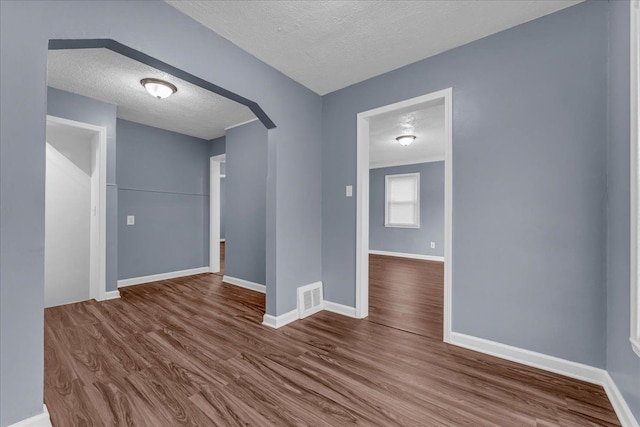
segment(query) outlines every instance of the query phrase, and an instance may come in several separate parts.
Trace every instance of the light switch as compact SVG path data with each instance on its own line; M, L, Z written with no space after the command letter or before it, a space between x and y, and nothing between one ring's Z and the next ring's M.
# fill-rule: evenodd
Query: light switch
M431 241L430 244L430 248L433 249L437 246L436 245L435 242Z
M135 223L135 216L131 215L128 215L127 218L127 225L134 225Z
M352 197L352 185L347 185L346 188L346 197Z

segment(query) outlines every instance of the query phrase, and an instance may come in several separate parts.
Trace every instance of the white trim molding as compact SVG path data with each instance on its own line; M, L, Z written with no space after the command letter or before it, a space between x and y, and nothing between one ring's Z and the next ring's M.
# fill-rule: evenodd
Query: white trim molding
M356 167L357 171L356 192L356 295L355 309L357 318L364 318L368 316L369 308L368 302L369 292L368 260L369 252L369 146L369 120L375 116L410 107L419 108L444 101L444 116L446 137L445 144L445 200L444 281L443 336L444 342L450 342L452 303L452 240L452 197L453 141L452 118L453 88L448 88L436 92L366 111L358 113L356 118L357 138L357 158Z
M323 310L338 314L349 317L357 318L356 313L356 308L352 307L329 301L324 300L323 303Z
M252 282L242 279L224 275L223 278L223 282L244 288L262 293L266 293L266 286L264 285Z
M609 399L620 422L623 427L640 427L638 421L634 416L631 410L617 386L609 373L605 371L602 385Z
M630 2L630 105L631 116L630 121L630 271L630 340L633 351L640 357L640 269L638 265L640 261L640 121L638 117L640 113L640 40L640 1L634 0Z
M615 383L606 370L524 349L452 331L450 344L496 357L569 377L602 386L606 393L623 427L639 427L637 422Z
M432 156L430 157L420 158L416 158L409 160L403 160L391 161L371 163L370 162L369 169L377 169L391 167L410 165L420 164L427 163L444 161L446 159L442 156Z
M12 424L7 427L51 427L52 425L47 407L43 404L43 413L28 418L13 424Z
M189 276L198 274L209 273L211 269L208 267L202 267L198 268L176 271L152 275L137 277L126 279L118 280L118 288L153 282L170 279Z
M271 328L277 329L295 321L298 320L298 308L295 309L281 315L277 316L266 314L264 315L262 324Z
M258 120L257 116L256 118L251 119L243 122L232 125L223 129L226 131L227 131L230 129L244 125Z
M456 332L451 332L451 344L468 349L493 356L529 366L588 382L598 384L602 384L602 376L605 371L601 369L532 351Z
M116 291L108 291L103 294L100 300L101 301L111 300L115 299L119 299L121 295L120 294L119 290L114 290Z
M445 258L442 256L438 256L418 254L406 253L395 252L375 250L369 250L369 254L374 255L378 255L394 257L407 258L413 259L424 260L439 262L444 262Z

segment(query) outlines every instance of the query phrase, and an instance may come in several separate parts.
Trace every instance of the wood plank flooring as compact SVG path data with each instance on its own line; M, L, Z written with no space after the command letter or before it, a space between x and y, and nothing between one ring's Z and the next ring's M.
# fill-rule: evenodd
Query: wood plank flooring
M221 276L224 276L225 266L225 243L227 242L220 242L220 271L214 274Z
M324 311L275 331L261 325L265 295L222 283L220 275L205 274L121 289L122 299L100 302L92 301L45 309L45 399L54 426L331 426L354 425L381 426L607 426L619 424L602 388L445 344L425 332L424 336L371 321L357 320Z
M443 303L444 263L414 259L377 255L369 255L369 264L369 321L440 340L443 340Z

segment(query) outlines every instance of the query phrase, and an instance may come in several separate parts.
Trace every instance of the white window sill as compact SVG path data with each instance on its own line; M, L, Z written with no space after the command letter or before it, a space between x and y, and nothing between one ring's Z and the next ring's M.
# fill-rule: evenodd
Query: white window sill
M419 229L420 227L420 225L401 225L389 224L385 224L385 227L388 228L404 228Z

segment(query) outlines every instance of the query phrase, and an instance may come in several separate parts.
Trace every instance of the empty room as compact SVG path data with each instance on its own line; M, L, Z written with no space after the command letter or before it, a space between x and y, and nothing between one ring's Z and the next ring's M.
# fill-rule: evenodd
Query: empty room
M0 426L346 426L640 426L640 241L639 122L640 4L637 0L231 1L0 0Z

